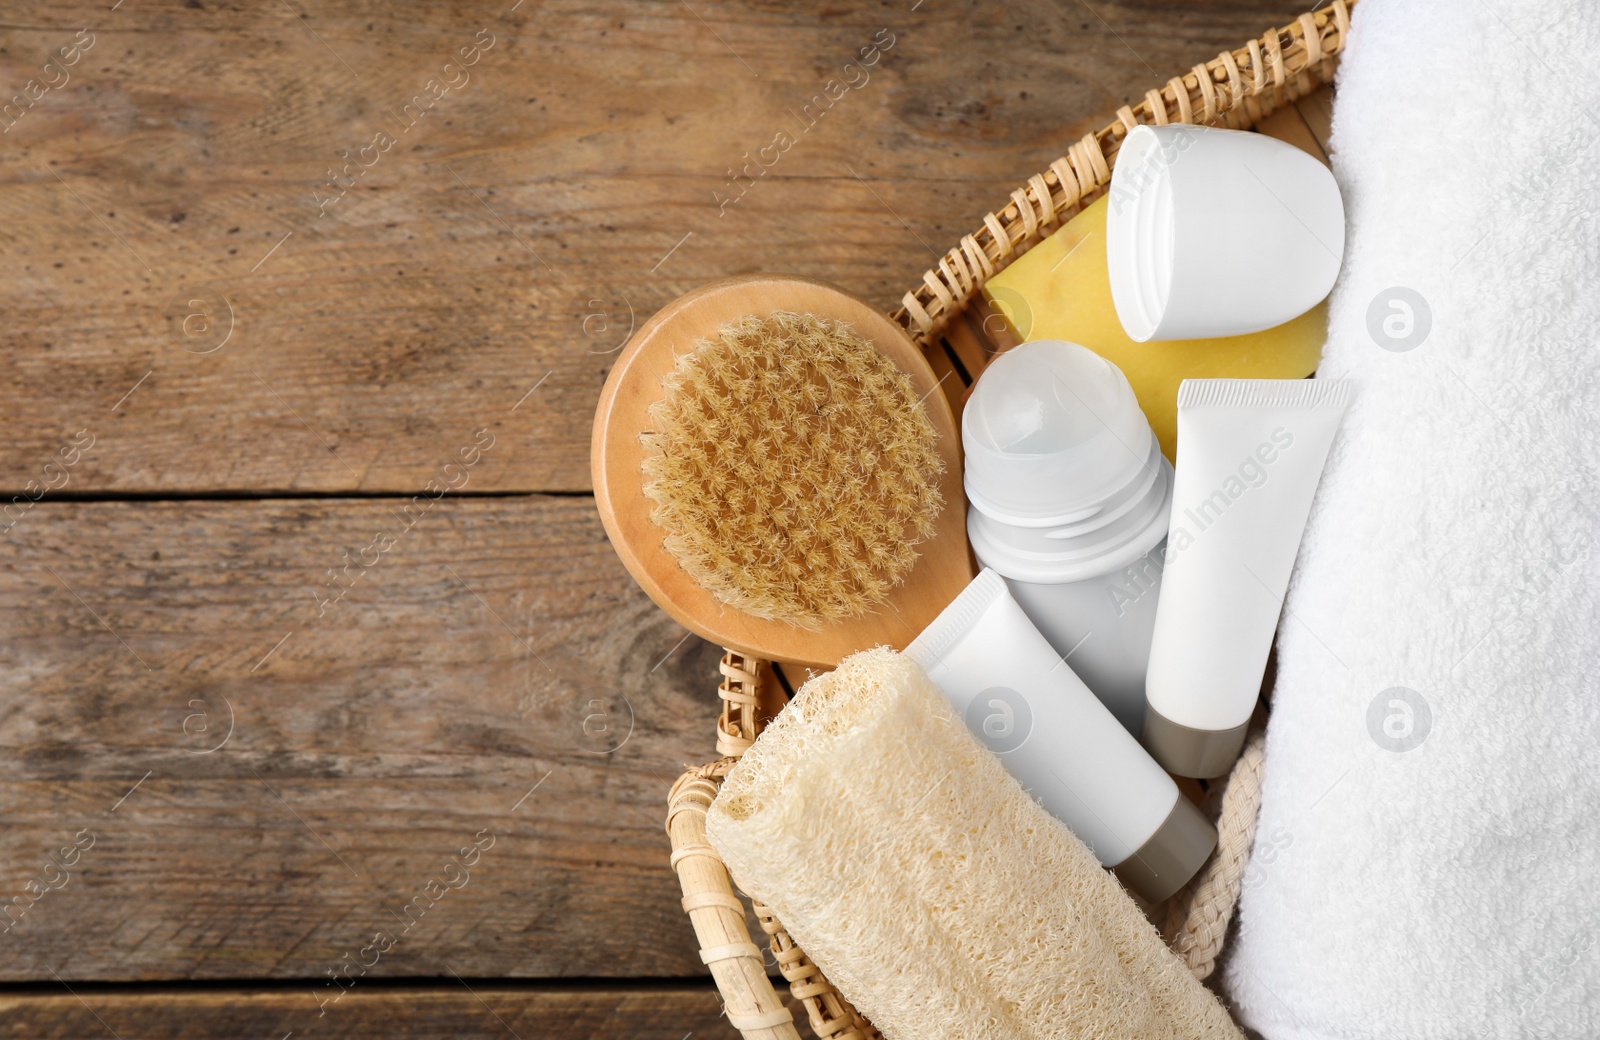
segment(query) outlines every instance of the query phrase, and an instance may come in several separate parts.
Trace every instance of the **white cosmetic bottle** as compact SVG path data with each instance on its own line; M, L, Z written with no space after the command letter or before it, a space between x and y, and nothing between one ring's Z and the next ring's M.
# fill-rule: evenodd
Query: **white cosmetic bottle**
M1146 678L1171 504L1173 473L1122 371L1085 347L1070 342L1042 340L1024 344L997 357L984 371L965 406L962 421L969 540L980 563L1004 577L1014 599L1057 652L1126 729L1137 737L1143 726Z
M1127 886L1154 904L1164 901L1195 875L1216 846L1217 832L1203 814L1181 794L1173 780L1098 701L1028 620L998 575L987 568L905 649L980 742L993 751L1028 792L1075 833Z

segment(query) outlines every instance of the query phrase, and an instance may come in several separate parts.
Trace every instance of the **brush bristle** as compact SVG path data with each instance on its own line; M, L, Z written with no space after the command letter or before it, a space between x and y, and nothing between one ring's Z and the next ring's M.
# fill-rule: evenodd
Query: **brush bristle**
M666 532L664 546L693 579L722 602L756 616L810 628L862 616L902 582L917 558L916 545L931 536L943 502L938 483L945 466L937 450L937 434L908 376L845 323L787 312L730 323L680 357L663 382L664 397L649 409L654 429L645 434L644 494L654 503L650 520Z

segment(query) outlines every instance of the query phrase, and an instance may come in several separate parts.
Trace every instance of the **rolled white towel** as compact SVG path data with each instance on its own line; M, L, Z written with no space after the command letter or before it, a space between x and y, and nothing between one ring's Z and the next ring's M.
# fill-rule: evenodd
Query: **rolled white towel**
M1323 372L1359 384L1320 490L1283 615L1260 827L1225 982L1242 1022L1272 1040L1517 1037L1588 1040L1600 1034L1600 560L1600 236L1600 6L1559 0L1472 0L1462 3L1361 0L1338 80L1332 151L1349 218L1345 269L1332 297Z

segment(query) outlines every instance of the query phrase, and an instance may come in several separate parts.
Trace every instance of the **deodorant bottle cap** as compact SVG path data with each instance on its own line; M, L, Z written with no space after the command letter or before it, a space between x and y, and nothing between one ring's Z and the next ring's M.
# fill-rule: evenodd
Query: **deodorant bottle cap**
M1119 571L1151 551L1167 534L1172 472L1126 378L1117 367L1081 345L1065 341L1041 340L1021 345L997 357L980 377L963 412L964 484L969 498L968 535L978 559L1010 580L1037 583L1075 582Z
M1040 340L1021 345L996 357L985 370L963 412L962 434L966 460L964 483L970 502L996 521L1024 527L1051 527L1083 520L1133 484L1146 482L1159 465L1159 447L1151 458L1155 438L1127 380L1119 369L1087 348L1064 340Z

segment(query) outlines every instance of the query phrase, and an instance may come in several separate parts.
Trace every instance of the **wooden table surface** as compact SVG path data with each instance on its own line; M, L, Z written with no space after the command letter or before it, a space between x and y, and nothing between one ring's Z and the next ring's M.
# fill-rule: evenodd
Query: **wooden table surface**
M732 1037L700 961L666 861L664 793L684 764L712 758L717 649L685 635L630 582L608 545L589 496L588 427L601 384L629 330L678 293L727 274L776 269L833 280L889 309L934 257L1120 103L1299 11L1275 2L935 1L826 5L723 0L659 3L99 0L6 6L0 40L0 267L5 279L0 457L0 1009L0 1037ZM801 110L853 57L876 44L878 61L811 126ZM729 179L782 130L795 140L752 184Z

